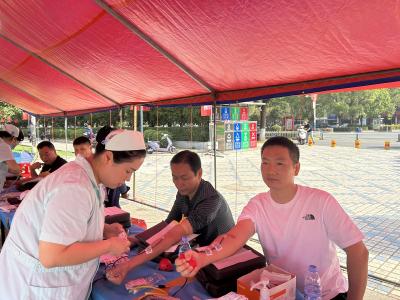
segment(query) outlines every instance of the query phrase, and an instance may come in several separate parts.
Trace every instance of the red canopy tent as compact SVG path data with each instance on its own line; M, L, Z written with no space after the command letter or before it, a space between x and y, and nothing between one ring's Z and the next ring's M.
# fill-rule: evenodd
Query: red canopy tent
M141 103L174 104L203 103L245 100L318 92L400 81L400 42L398 36L400 29L400 1L390 0L307 0L303 1L183 0L95 0L10 0L0 2L0 99L37 115L65 116Z

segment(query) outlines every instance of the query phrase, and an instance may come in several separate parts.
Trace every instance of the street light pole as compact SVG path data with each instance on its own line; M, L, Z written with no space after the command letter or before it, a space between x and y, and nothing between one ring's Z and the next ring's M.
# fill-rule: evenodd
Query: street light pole
M311 94L311 98L313 102L313 127L315 131L316 129L316 106L317 96L319 95L315 94Z

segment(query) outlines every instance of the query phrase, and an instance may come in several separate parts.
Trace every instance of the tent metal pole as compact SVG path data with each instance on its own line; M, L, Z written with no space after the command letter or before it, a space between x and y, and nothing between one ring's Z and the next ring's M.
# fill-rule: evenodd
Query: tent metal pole
M40 137L40 117L37 118L36 127L36 136L39 141Z
M35 150L36 153L37 138L36 129L36 116L32 115L30 115L30 120L31 118L30 124L30 128L32 143L32 154Z
M51 125L52 123L51 129L52 141L54 141L54 119L52 116L51 121Z
M144 133L143 126L143 107L144 106L140 105L140 132Z
M74 120L74 139L76 139L76 124L77 118L75 115Z
M46 128L47 129L45 116L43 116L43 127L44 133L43 134L45 140L46 138L46 130L47 132Z
M123 112L121 107L119 110L119 120L120 118L119 123L119 128L122 128L123 126Z
M137 129L137 120L136 105L133 106L132 117L132 127L135 132ZM135 200L136 194L136 176L135 172L133 172L132 177L132 199Z
M113 9L109 4L102 0L95 0L95 2L109 14L115 18L127 28L147 43L166 58L201 86L205 89L211 93L215 93L215 90L204 80L196 73L187 66L184 63L180 61L155 41L148 35L141 30L136 25L132 23L125 17Z
M65 141L66 161L68 157L68 131L67 133L68 129L68 122L67 117L64 118L65 120L64 119L65 123Z
M193 105L190 105L190 148L192 151L193 147Z
M216 118L216 102L214 99L213 106L213 115L214 121L213 119L214 124L213 133L213 143L214 161L214 188L217 189L217 159L216 161L217 153L217 146L216 141L217 143L216 132L217 134L216 125L217 127Z
M112 112L113 111L109 110L109 124L110 128L112 125Z

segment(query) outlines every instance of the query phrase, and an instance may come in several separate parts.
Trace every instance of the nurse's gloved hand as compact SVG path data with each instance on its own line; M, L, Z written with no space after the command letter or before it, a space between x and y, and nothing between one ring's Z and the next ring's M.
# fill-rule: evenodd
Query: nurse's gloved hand
M120 256L121 254L128 253L130 250L130 242L126 239L122 239L118 237L112 237L106 240L109 241L109 253L112 255L116 256Z

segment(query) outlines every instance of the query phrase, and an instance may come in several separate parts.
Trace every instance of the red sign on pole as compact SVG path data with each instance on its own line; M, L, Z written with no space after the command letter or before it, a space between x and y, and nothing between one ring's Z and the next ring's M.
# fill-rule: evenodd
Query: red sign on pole
M201 106L201 116L211 116L212 114L212 105L204 105L206 106Z
M250 148L256 148L257 146L257 131L250 131Z
M257 122L249 122L250 131L256 131L257 129Z
M244 107L240 108L240 120L248 120L248 109L247 107Z
M143 106L137 105L137 106L132 105L131 104L130 109L132 112L134 106L136 111L140 111L140 107L142 107L142 111L150 111L151 109L152 108L147 106Z

